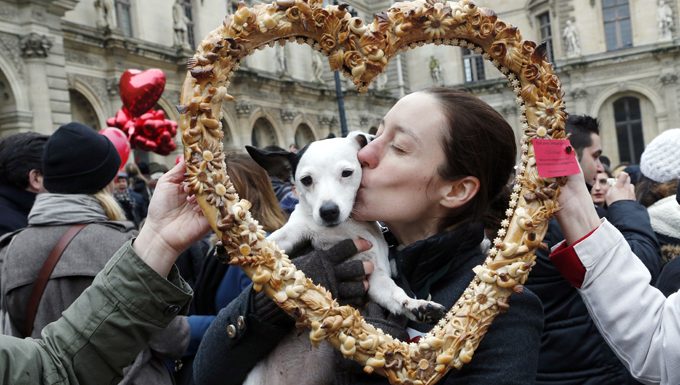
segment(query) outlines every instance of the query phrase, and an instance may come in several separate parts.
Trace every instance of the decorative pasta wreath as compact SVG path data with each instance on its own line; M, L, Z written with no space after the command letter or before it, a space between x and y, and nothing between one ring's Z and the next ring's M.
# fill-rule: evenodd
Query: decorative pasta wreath
M532 138L564 139L565 114L560 81L545 58L545 47L522 39L518 29L498 19L493 11L478 7L470 1L417 0L394 4L389 10L378 13L369 25L348 13L345 5L322 7L322 0L279 0L269 4L259 4L249 8L242 2L235 13L226 17L222 25L207 36L188 63L188 74L183 86L179 111L187 170L186 178L207 218L223 244L229 263L240 265L251 278L257 291L262 290L282 308L310 329L310 339L314 344L327 339L345 356L361 363L365 371L383 374L394 384L434 384L452 368L460 368L471 360L475 350L496 315L508 307L508 296L522 288L535 259L534 250L539 247L547 229L548 220L558 209L556 201L562 179L538 177ZM385 69L389 59L404 50L427 44L460 46L482 54L504 74L515 93L524 133L521 143L521 160L506 216L484 263L474 269L476 276L445 317L417 343L402 343L365 322L357 309L339 305L323 287L316 285L292 264L287 255L272 242L266 241L264 232L249 211L251 204L239 197L225 170L220 118L222 102L234 100L227 92L228 85L241 60L254 51L277 42L292 41L309 45L329 57L330 69L342 71L362 92Z

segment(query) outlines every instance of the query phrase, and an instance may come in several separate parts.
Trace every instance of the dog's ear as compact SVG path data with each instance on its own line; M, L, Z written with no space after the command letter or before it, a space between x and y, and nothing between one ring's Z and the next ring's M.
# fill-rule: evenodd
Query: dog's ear
M347 136L348 138L352 138L359 144L359 148L363 148L365 146L373 139L373 135L372 135L358 131L351 131Z
M252 146L246 145L246 150L253 160L264 169L268 175L276 177L282 180L291 180L291 163L289 158L295 154L280 148L260 149Z

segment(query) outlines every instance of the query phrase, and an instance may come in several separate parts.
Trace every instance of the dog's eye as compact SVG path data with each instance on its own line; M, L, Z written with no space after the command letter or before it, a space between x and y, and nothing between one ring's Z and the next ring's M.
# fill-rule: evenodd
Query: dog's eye
M312 184L313 180L311 176L306 176L300 179L301 183L305 186L309 186Z
M353 171L351 170L344 170L341 175L345 178L351 176L353 173Z

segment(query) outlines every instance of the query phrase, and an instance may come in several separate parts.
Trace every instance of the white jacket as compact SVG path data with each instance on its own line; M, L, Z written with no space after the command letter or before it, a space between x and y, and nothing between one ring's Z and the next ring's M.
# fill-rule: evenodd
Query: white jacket
M646 384L680 385L680 292L676 292L667 298L658 290L649 284L651 277L647 269L633 253L621 233L605 219L601 226L585 239L574 245L574 249L585 268L586 272L580 293L601 334L635 378Z

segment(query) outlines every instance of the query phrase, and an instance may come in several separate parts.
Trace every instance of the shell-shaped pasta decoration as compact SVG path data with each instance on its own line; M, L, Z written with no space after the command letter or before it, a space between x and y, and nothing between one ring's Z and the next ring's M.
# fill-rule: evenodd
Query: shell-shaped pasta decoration
M360 362L366 371L385 375L392 384L434 384L451 369L459 369L474 358L474 353L495 315L508 307L508 297L515 291L520 292L535 259L534 250L540 246L550 217L558 208L556 201L562 179L546 179L538 177L531 138L564 139L565 112L560 83L545 55L545 47L523 40L517 29L499 19L492 10L477 7L472 1L417 0L397 3L387 10L377 13L369 25L350 15L345 6L323 5L321 0L279 0L269 4L257 4L249 8L242 2L234 14L226 17L223 24L206 36L191 59L178 108L187 169L187 180L207 218L224 246L229 263L239 264L255 283L255 289L263 291L301 324L309 327L312 342L330 341L344 356ZM417 345L401 342L366 323L356 309L339 305L325 289L316 285L295 268L283 251L265 238L261 228L250 214L250 203L239 199L225 170L221 126L221 103L234 100L226 91L240 61L257 49L279 41L289 40L306 43L328 57L331 68L342 72L362 91L387 68L388 61L402 50L428 44L459 46L479 52L505 75L518 103L524 134L521 143L521 158L509 208L484 264L475 268L476 277L443 319Z

